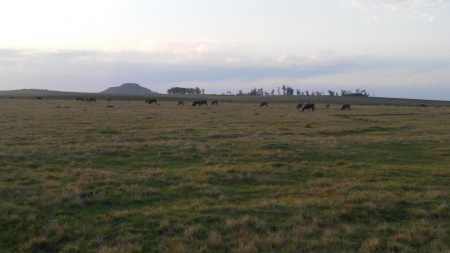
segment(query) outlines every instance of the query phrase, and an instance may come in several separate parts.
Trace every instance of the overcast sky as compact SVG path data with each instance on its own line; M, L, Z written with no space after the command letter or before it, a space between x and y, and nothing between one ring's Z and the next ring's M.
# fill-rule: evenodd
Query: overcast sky
M374 96L450 100L450 0L201 0L13 0L0 0L0 90L32 88L67 91L98 92L130 81L162 93L175 86L204 88L206 93L247 92L254 88L262 88L267 92L285 84L299 90L329 91L364 89Z

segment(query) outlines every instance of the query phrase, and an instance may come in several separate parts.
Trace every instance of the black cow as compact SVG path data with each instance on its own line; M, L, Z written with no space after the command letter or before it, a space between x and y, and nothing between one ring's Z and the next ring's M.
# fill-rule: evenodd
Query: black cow
M87 102L95 102L96 104L96 98L89 98L88 97Z
M183 105L184 105L184 102L183 101L179 101L178 104L178 106Z
M350 104L343 104L343 107L342 105L341 110L346 110L344 109L350 110Z
M301 109L303 106L303 104L301 103L299 103L296 108L297 109Z
M213 101L212 100L211 105L218 105L218 101Z
M267 107L268 105L268 103L266 102L261 102L260 105L260 107L264 106Z
M310 103L307 103L302 109L302 111L308 110L309 111L315 111L314 104Z
M80 97L76 97L77 102L80 101L82 101L83 103L84 99Z
M154 103L157 104L157 100L155 99L147 99L145 102L145 103L152 104Z
M40 97L36 97L36 100L42 100L42 98Z
M192 106L198 106L196 105L201 106L201 101L193 101Z
M110 98L107 99L108 102L113 100Z
M200 102L201 104L199 105L208 105L207 100L201 100Z

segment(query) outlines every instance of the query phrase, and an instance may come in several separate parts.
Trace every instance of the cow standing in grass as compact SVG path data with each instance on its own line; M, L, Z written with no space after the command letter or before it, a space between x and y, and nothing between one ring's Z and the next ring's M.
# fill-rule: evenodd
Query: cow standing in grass
M201 106L201 101L193 101L192 105L190 106L198 106L196 105Z
M147 99L145 102L145 103L152 104L154 103L157 104L157 100L155 99Z
M183 105L184 105L184 102L182 101L178 101L178 106Z
M38 96L37 98L36 96L36 100L42 100L42 98Z
M268 103L266 102L261 102L260 105L260 107L264 107L263 106L267 107L268 105Z
M84 99L80 97L76 97L76 101L79 102L77 101L82 101L83 103Z
M199 105L208 105L207 100L201 100L200 102L202 103Z
M299 103L296 108L297 109L301 109L303 106L303 104L301 103Z
M302 112L306 110L311 111L315 111L314 104L310 103L308 103L302 108Z
M87 102L95 102L96 104L96 98L89 98L88 97Z
M343 104L343 107L342 105L341 110L346 110L344 109L350 110L350 104Z
M218 105L218 101L213 101L212 100L211 105Z

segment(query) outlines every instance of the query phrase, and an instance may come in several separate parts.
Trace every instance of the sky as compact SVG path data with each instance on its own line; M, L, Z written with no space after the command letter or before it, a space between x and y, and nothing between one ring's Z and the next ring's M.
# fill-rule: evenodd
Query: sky
M108 88L131 82L164 94L171 87L200 87L210 94L246 92L260 87L269 92L284 85L303 91L334 91L364 89L372 96L442 100L450 100L450 0L226 0L156 0L0 0L0 90L31 89L43 89L80 92L99 92Z

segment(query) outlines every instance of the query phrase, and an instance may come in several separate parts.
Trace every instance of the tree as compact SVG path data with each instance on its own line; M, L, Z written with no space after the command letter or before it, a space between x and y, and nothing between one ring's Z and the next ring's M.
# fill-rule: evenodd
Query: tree
M253 89L249 92L249 95L254 95L252 96L259 95L258 92L259 91L255 88Z
M288 86L286 88L286 95L290 95L290 96L294 95L294 89L292 87Z
M259 88L261 89L258 89L258 95L263 96L264 94L263 88Z

